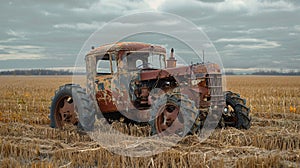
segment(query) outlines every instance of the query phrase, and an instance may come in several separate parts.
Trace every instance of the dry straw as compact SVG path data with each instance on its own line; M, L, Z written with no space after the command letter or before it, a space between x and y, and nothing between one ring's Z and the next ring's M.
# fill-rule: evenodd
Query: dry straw
M194 135L185 138L170 149L162 153L147 157L129 157L117 155L112 153L101 146L73 126L66 127L62 130L49 128L49 106L54 92L58 86L71 81L71 77L0 77L0 167L127 167L161 167L165 168L174 167L267 167L300 167L300 90L300 77L254 77L228 77L227 89L240 93L247 101L252 110L252 127L248 130L238 130L234 128L217 129L208 139L202 142ZM135 125L126 125L120 122L115 122L112 129L134 136L149 136L149 127L139 127ZM135 148L151 146L160 144L154 141L133 143L129 141L116 143L115 149L120 145L127 145L129 151Z

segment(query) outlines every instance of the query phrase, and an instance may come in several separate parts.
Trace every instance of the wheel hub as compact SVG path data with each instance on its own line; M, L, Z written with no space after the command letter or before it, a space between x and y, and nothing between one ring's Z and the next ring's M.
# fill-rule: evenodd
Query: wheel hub
M165 104L167 105L163 106L159 109L157 118L156 122L156 126L159 133L170 134L176 134L182 131L183 126L184 126L181 120L179 120L180 116L180 109L178 105L172 104Z
M74 104L72 97L66 97L62 99L58 102L59 106L59 107L57 111L57 115L59 116L56 120L57 124L61 127L63 127L65 123L66 124L71 124L76 125L78 122L78 120Z

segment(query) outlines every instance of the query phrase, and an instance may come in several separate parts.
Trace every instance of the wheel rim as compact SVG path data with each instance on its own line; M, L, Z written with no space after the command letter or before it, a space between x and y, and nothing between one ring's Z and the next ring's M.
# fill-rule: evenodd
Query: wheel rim
M62 97L57 101L55 111L55 119L56 125L60 128L61 128L66 124L70 124L74 125L78 124L78 119L76 113L76 108L75 108L73 100L71 96L66 96Z
M161 106L158 110L158 115L156 119L155 125L158 132L159 133L168 134L166 135L173 134L181 134L179 133L183 132L183 126L184 126L182 117L180 114L180 107L177 105L173 103L168 103L165 105Z
M227 119L227 123L233 126L236 125L237 121L236 110L235 112L234 106L233 106L229 104L227 106L228 112L230 115L229 119L228 117Z

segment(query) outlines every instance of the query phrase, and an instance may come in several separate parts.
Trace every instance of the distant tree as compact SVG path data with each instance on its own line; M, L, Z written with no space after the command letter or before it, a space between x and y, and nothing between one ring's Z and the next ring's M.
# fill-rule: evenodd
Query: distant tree
M281 70L280 72L273 70L268 71L264 71L260 70L260 71L252 73L252 75L264 75L279 76L300 76L300 71L297 72L293 70L291 70L288 72L284 72Z

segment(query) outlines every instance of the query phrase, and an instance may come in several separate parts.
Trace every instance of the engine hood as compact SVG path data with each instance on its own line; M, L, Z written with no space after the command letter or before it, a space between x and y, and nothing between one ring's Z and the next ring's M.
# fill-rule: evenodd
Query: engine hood
M149 80L153 79L164 78L172 76L176 77L177 76L186 76L188 75L198 77L205 77L206 74L220 74L221 72L220 68L218 64L210 63L206 63L204 64L195 64L188 66L184 66L173 68L164 69L154 70L141 70L140 73L140 79L143 80Z

